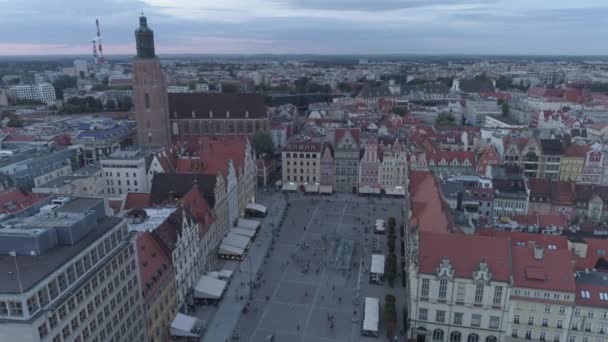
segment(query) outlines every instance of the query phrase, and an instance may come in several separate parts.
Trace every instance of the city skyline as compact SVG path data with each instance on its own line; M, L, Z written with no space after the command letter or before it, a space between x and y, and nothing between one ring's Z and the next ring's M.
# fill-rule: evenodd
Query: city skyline
M0 0L0 29L11 34L0 39L0 55L32 55L91 54L91 41L95 34L95 18L100 19L105 55L135 54L133 31L137 24L137 18L143 10L156 34L158 54L337 54L470 54L601 55L608 54L608 48L598 43L605 35L605 30L598 29L605 21L606 5L598 0L583 0L573 4L566 0L528 2L521 0L435 0L431 1L405 0L370 1L354 0L320 1L286 0L224 1L220 2L181 0L174 1L158 0L129 1L111 0L88 3L56 3L28 0L17 3Z

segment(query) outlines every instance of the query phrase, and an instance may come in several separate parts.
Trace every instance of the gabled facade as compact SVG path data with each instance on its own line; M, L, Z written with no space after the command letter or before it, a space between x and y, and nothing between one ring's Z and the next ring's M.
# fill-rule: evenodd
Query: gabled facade
M521 162L520 164L523 170L524 174L527 178L535 178L540 176L540 166L542 154L540 143L535 139L529 139L522 149L521 154Z
M351 129L339 128L335 130L334 156L335 164L336 192L356 192L359 180L360 143L360 129L356 128Z
M488 166L495 166L501 164L501 160L495 147L490 145L486 150L482 152L477 162L477 166L476 170L478 174L482 174L482 175L486 174Z
M604 159L604 155L601 151L595 150L590 150L585 154L584 164L581 181L583 183L597 184L601 184L602 180L603 169Z
M328 142L323 144L321 156L320 167L320 185L331 186L333 190L335 186L335 167L333 153L333 149L330 143Z
M370 138L365 142L363 156L359 164L359 188L364 187L379 188L379 169L380 161L378 155L378 141L374 138Z
M380 165L379 176L379 183L383 190L394 188L398 186L406 186L408 181L407 178L408 175L407 154L403 145L398 139L393 144L382 148L382 161Z

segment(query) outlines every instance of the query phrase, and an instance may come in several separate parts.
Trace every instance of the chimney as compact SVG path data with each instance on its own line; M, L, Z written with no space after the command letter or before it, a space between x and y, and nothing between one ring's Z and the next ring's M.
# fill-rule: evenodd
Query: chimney
M537 260L542 260L543 258L544 252L543 247L539 244L535 244L533 248L534 254L534 258Z

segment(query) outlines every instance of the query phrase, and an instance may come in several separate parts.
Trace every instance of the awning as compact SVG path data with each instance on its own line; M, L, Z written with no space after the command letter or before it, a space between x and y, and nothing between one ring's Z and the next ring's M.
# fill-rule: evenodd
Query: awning
M319 191L319 185L317 184L306 184L305 187L305 192L308 193L318 193Z
M226 281L214 278L203 274L194 288L194 297L201 299L220 299L226 287L227 283Z
M222 240L222 244L225 244L233 246L244 249L247 249L251 240L250 238L240 235L232 233L230 233Z
M380 219L377 219L376 221L376 225L380 224L383 225L384 225L384 220Z
M253 230L237 227L238 228L234 228L230 229L230 233L234 233L235 234L244 236L249 238L253 238L254 237L256 233L255 230Z
M333 193L333 187L329 185L320 185L319 189L319 193L324 194L329 194Z
M393 196L405 196L405 187L401 186L395 186L397 187L390 188L386 188L385 191L386 195Z
M368 186L363 186L359 188L359 193L362 194L380 194L382 189L373 187Z
M234 246L222 243L219 248L218 253L221 255L228 255L241 256L243 255L245 251L243 248L239 248Z
M247 204L246 209L251 210L257 211L261 212L265 214L267 211L267 207L264 206L259 204L253 203L249 203L251 204Z
M224 269L220 271L219 272L219 278L225 280L230 279L233 273L233 271L232 270Z
M219 273L216 271L211 271L213 272L208 272L207 271L206 276L212 277L218 279L219 279Z
M194 337L198 337L199 335L198 331L196 331L200 329L197 326L199 322L197 318L179 313L177 313L174 319L171 323L170 332L171 336Z
M363 330L367 331L376 332L378 331L379 315L379 299L371 297L365 297L364 317L363 326Z
M371 273L383 275L384 274L385 262L385 256L383 255L378 254L374 254L372 255L371 268Z
M378 231L382 232L385 231L385 226L383 225L376 225L375 230Z
M298 189L298 185L295 183L289 182L291 183L287 183L283 184L282 190L285 191L297 191Z
M261 223L260 222L260 221L244 219L240 218L238 221L237 227L256 231L259 227Z

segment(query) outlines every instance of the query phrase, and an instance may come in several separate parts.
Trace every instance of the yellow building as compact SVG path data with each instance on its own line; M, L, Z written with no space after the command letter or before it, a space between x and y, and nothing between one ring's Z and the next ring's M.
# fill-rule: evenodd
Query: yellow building
M561 159L560 166L560 180L565 181L570 181L580 182L583 172L586 154L589 150L589 147L585 145L572 144L566 148L564 155Z
M176 313L176 302L177 304L175 278L170 256L169 257L150 232L143 232L137 238L137 248L141 279L142 293L143 293L148 341L153 342L166 342L170 341L170 324Z

